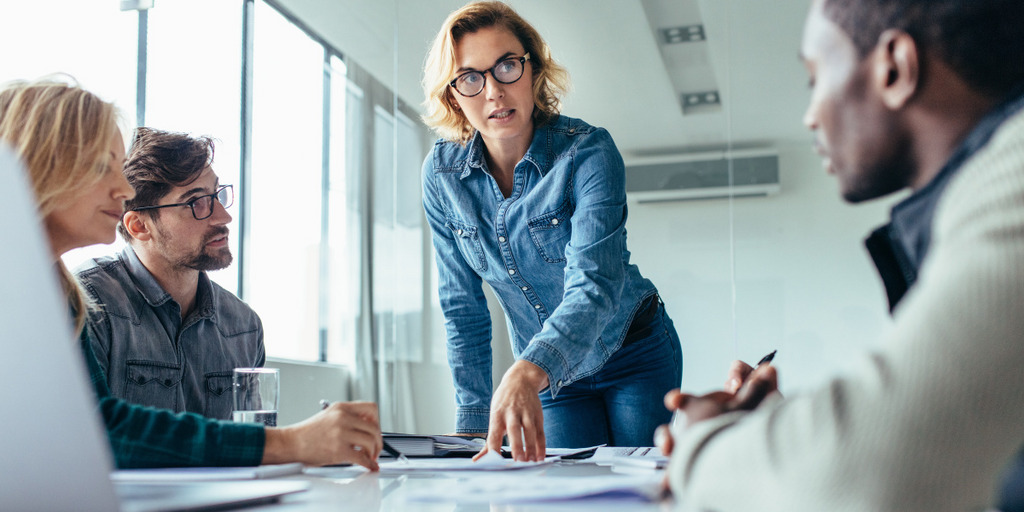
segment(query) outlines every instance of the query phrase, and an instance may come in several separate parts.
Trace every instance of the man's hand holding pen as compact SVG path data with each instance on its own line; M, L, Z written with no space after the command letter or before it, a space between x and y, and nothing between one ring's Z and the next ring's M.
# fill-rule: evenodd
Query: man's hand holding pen
M741 361L736 361L731 365L726 382L725 390L712 392L701 396L682 393L678 389L670 391L665 397L665 406L678 417L673 422L685 419L686 426L730 412L753 410L770 395L779 393L776 369L770 363L774 356L774 351L764 357L754 368ZM655 433L655 441L665 455L671 455L674 445L669 425L661 425Z

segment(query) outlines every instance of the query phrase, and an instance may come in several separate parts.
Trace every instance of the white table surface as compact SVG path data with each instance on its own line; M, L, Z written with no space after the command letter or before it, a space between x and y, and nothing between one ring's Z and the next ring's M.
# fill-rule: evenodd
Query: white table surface
M311 482L310 491L284 497L279 504L254 507L259 510L286 512L336 511L489 512L585 511L590 512L611 511L624 512L673 510L674 504L670 498L655 502L621 498L590 498L541 503L489 503L423 502L407 500L408 495L422 489L435 489L439 486L449 486L455 490L463 480L481 476L495 477L495 472L451 472L445 473L419 472L400 475L371 473L352 468L317 469L317 476L308 474L283 477ZM537 468L501 472L500 476L511 480L535 478L539 475L550 478L610 475L617 474L621 470L582 461L563 461ZM634 475L641 471L654 475L654 470L642 469L625 469Z

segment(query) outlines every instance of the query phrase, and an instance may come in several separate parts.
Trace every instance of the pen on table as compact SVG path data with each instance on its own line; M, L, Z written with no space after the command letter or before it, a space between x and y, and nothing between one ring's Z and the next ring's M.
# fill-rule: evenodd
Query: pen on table
M407 462L408 460L403 454L391 446L389 444L387 441L382 439L383 449L386 452L398 461ZM319 403L322 410L327 409L331 404L328 400L321 399Z

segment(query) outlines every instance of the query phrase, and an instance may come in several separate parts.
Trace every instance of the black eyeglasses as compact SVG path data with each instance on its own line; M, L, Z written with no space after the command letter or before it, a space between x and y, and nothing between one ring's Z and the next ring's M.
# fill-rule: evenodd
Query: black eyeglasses
M482 71L471 70L459 75L448 84L462 95L466 97L472 97L477 95L484 89L486 82L485 73L489 72L496 81L503 84L509 84L517 82L524 75L525 64L530 58L530 54L526 53L523 57L508 57L497 62L492 68Z
M217 189L214 193L196 197L186 202L172 204L137 207L130 211L139 211L182 206L188 206L191 210L193 217L197 220L203 220L210 217L213 213L214 209L213 200L216 199L225 209L229 207L233 204L233 185L223 185Z

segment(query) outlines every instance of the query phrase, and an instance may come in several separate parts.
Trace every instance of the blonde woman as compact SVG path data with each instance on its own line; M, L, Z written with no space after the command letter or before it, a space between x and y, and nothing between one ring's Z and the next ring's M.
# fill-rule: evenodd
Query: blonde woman
M449 360L456 388L458 434L487 436L487 450L498 450L506 433L516 460L542 460L546 446L651 445L654 428L670 419L661 398L680 383L682 358L679 340L653 285L630 261L626 243L625 173L622 159L607 131L559 113L559 98L569 82L566 71L552 60L548 46L533 27L502 2L473 2L449 15L431 47L424 69L425 120L440 136L423 165L424 208L431 227L439 274L439 295L446 320ZM487 281L504 309L516 360L493 392L491 382L490 320L481 285Z
M116 227L124 212L124 202L135 194L122 173L125 151L115 107L77 86L63 81L48 81L16 82L0 88L0 139L12 147L26 165L57 269L73 316L76 332L80 332L80 345L91 376L117 467L206 466L238 466L290 462L313 464L354 462L375 470L382 444L375 403L337 403L301 424L280 428L265 428L261 425L211 420L198 415L144 407L112 397L91 346L89 330L84 327L89 304L59 257L71 249L114 240Z

